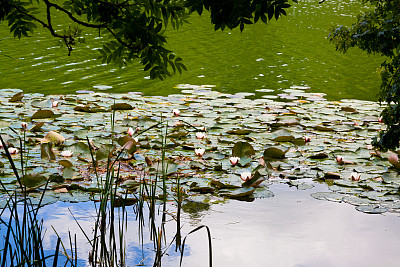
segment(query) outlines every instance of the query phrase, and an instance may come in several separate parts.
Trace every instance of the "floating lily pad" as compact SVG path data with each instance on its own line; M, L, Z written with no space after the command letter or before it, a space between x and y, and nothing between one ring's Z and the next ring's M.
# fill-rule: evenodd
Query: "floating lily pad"
M115 103L116 104L111 106L110 108L113 110L132 110L133 108L133 106L127 103Z
M239 158L246 156L250 157L255 154L255 151L253 147L250 143L246 142L239 141L233 146L232 151L232 156L237 157L241 157Z
M370 205L361 205L356 207L356 211L357 210L364 213L373 214L380 214L384 213L388 211L386 208L381 207L377 205L373 205L374 204Z
M47 178L43 175L36 173L28 173L21 178L21 182L23 186L25 186L27 189L32 190L40 187L46 184L47 182Z
M8 101L11 102L19 102L23 99L24 95L24 93L22 92L18 92L20 93L17 93L11 97L12 98Z
M55 114L54 113L53 111L49 110L40 110L36 112L31 116L31 118L32 120L37 119L42 119L53 118Z
M278 148L274 147L270 147L266 149L265 148L263 155L264 159L272 158L273 159L281 159L285 157L286 151L284 151Z

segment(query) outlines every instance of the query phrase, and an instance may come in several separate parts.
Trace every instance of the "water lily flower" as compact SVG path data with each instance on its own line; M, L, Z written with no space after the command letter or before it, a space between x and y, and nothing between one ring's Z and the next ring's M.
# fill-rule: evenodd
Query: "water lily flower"
M205 149L201 148L197 148L199 149L195 149L195 154L200 157L203 156L204 152L205 154Z
M240 158L238 157L230 157L230 163L234 166L239 162Z
M72 153L73 154L71 150L65 150L61 152L61 156L68 157L72 157Z
M137 143L138 143L139 139L136 137L132 139Z
M383 123L383 118L382 117L378 117L378 122Z
M304 136L304 140L306 143L311 141L311 137L309 136Z
M52 107L57 107L59 103L59 101L54 101L54 99L51 99L52 103Z
M251 172L242 172L241 175L241 179L244 181L249 181L247 180L251 179L252 175Z
M377 177L372 179L375 180L377 182L383 182L384 181L382 177Z
M24 130L26 130L28 125L26 122L22 122L21 125Z
M203 132L196 132L196 138L198 139L202 139L206 138L206 134Z
M134 131L130 126L127 131L128 135L133 136L134 132Z
M342 156L338 156L337 155L336 160L339 165L343 165L344 163L344 161Z
M8 150L9 153L12 154L18 154L19 150L18 149L13 147L9 147Z
M179 116L180 112L180 110L178 109L173 109L172 112L174 116Z
M360 174L356 172L352 172L351 175L351 180L355 181L359 181L361 175Z
M396 169L400 169L400 164L399 160L398 155L393 153L394 154L391 154L388 158L389 163L391 163Z

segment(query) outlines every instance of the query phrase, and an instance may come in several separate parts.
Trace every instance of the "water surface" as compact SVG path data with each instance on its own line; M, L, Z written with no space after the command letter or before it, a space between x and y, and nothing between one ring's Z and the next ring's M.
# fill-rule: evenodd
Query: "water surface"
M267 24L249 25L242 34L237 30L215 32L206 15L201 16L193 15L190 19L190 23L184 26L177 32L172 30L168 32L168 46L184 59L188 71L170 78L165 82L149 80L148 73L143 72L141 65L137 64L121 69L113 65L105 65L96 60L98 53L96 49L102 46L102 39L94 32L83 32L87 43L78 45L69 58L66 48L61 48L55 39L42 29L38 29L35 36L19 40L12 37L4 23L0 27L0 88L18 88L28 92L38 92L48 94L61 93L59 94L73 93L79 90L98 90L98 86L106 86L109 92L141 91L149 95L166 95L181 91L173 87L180 83L217 85L216 90L232 93L241 92L254 92L258 89L271 89L277 91L296 85L309 86L311 91L326 93L329 100L338 100L344 98L375 100L379 86L379 76L375 73L382 60L376 56L369 56L359 50L355 49L344 55L339 54L326 38L332 25L341 24L349 25L355 20L355 16L367 8L357 1L327 1L321 5L315 0L296 3L288 12L288 16ZM59 18L60 28L64 27L62 19Z

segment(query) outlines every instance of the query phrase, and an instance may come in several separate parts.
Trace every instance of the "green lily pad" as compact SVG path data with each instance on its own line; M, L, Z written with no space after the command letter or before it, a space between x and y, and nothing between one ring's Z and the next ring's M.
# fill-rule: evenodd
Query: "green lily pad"
M285 157L286 151L284 151L278 148L272 147L268 147L270 148L265 149L263 153L264 160L265 159L271 158L274 159L281 159Z
M11 102L19 102L23 99L24 95L24 93L22 92L18 92L20 93L17 93L11 97L12 98L8 101Z
M115 105L111 105L110 109L111 108L113 110L132 110L133 108L133 106L127 103L115 103Z
M65 142L65 138L60 134L54 131L49 131L42 140L42 142L51 142L55 144L55 145L59 145L64 143Z
M380 214L384 213L388 211L386 208L381 207L377 205L373 205L374 204L370 205L361 205L356 207L356 211L357 210L364 213L373 214Z
M47 178L43 175L36 173L28 173L21 178L21 182L23 186L30 190L33 190L42 186L46 184L47 182Z
M242 188L231 190L224 190L219 192L220 196L226 197L234 199L245 199L251 197L256 189L255 188L245 187L246 188Z
M253 132L252 130L248 129L234 129L232 130L227 131L228 134L245 135L247 135Z
M36 112L31 116L31 118L32 120L37 119L42 119L53 118L55 114L54 113L53 111L49 110L40 110Z
M239 141L233 146L232 151L232 156L237 157L241 157L239 158L246 156L250 157L255 154L255 151L253 147L250 143L246 142Z
M52 142L49 142L45 143L41 143L41 159L44 160L55 160L56 158L54 153L52 149L53 144Z

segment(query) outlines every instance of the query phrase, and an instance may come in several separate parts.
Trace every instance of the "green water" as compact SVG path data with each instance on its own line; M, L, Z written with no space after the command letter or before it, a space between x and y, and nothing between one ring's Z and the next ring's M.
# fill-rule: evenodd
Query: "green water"
M18 88L28 92L35 92L47 94L58 94L74 93L79 90L97 90L97 86L107 86L107 92L119 92L140 91L149 95L165 95L181 92L173 86L180 84L207 84L216 85L216 90L232 93L241 92L254 92L258 89L273 89L275 93L294 85L310 87L309 91L326 93L329 100L336 100L347 98L354 98L375 101L380 82L375 70L383 60L376 56L369 56L356 49L344 55L337 53L326 37L332 25L339 24L349 25L355 20L355 16L366 8L357 1L327 1L320 6L317 0L300 2L289 11L287 16L267 25L261 24L248 26L242 34L238 30L219 32L215 32L207 17L192 16L189 24L184 26L177 32L171 30L168 34L168 46L183 58L188 70L181 75L178 74L166 81L150 80L139 64L130 65L120 70L116 65L105 65L96 60L98 53L95 49L102 45L102 39L94 33L85 33L86 43L78 45L69 58L66 48L60 47L55 39L39 28L34 36L29 38L15 39L9 34L6 24L0 24L0 88Z

